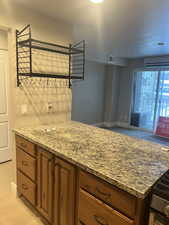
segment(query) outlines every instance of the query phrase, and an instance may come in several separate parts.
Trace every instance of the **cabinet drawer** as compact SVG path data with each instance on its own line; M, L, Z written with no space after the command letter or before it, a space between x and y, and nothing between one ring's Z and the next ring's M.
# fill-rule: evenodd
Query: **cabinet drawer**
M35 145L32 143L21 137L16 135L16 145L24 150L24 151L33 156L37 156L36 155Z
M31 156L30 155L26 153L22 150L17 147L16 151L17 161L17 168L20 169L20 170L34 181L35 181L36 177L36 159Z
M107 204L123 213L124 214L131 218L134 218L135 216L136 202L136 198L133 196L99 179L94 176L82 171L80 171L80 187L82 188L91 194L103 201Z
M102 202L81 189L80 191L79 206L79 214L78 225L124 225L132 225L134 224L133 220L129 219L123 215L114 210Z
M35 205L36 203L36 185L28 178L19 171L17 169L17 186L18 192L24 196L32 205Z

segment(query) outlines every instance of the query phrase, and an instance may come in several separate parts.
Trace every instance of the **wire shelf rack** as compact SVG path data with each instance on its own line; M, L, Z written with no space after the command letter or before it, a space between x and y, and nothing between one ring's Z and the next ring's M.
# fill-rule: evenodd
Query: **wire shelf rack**
M27 25L21 30L16 30L16 51L17 73L17 86L21 86L23 79L29 81L29 78L34 78L32 77L41 78L68 79L69 87L71 87L71 83L73 79L80 80L84 80L85 70L85 42L84 40L75 44L69 44L69 46L64 46L52 43L50 43L38 40L32 38L31 26Z

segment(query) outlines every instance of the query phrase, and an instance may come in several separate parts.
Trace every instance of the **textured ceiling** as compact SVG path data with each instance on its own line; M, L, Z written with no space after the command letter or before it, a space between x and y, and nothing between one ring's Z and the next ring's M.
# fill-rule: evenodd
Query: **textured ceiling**
M74 25L74 29L75 39L85 39L87 42L88 55L101 60L110 54L116 57L127 57L129 58L147 56L169 54L169 1L167 0L105 0L103 4L96 5L87 0L48 0L50 1L42 0L14 0L25 6L31 8L48 16L55 18L59 18ZM165 46L158 46L157 42L165 42Z

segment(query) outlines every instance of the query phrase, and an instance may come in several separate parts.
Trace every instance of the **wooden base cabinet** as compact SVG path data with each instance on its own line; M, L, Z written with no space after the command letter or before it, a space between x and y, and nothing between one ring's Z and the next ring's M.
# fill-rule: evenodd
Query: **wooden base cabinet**
M149 208L149 199L139 199L122 190L119 189L97 177L86 172L49 152L49 151L42 148L19 136L16 136L17 182L17 188L19 195L27 202L29 206L37 211L45 223L52 225L148 225L148 220L146 214Z
M55 160L55 183L54 188L55 192L54 211L54 225L74 225L75 223L75 194L76 189L75 176L75 167L68 163L64 161L57 158Z

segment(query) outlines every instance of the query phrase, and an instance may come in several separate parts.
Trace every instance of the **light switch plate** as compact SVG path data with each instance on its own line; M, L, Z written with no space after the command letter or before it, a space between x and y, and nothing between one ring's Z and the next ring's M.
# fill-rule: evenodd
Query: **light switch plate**
M22 104L21 107L21 114L23 114L23 115L27 113L27 105L26 104Z

